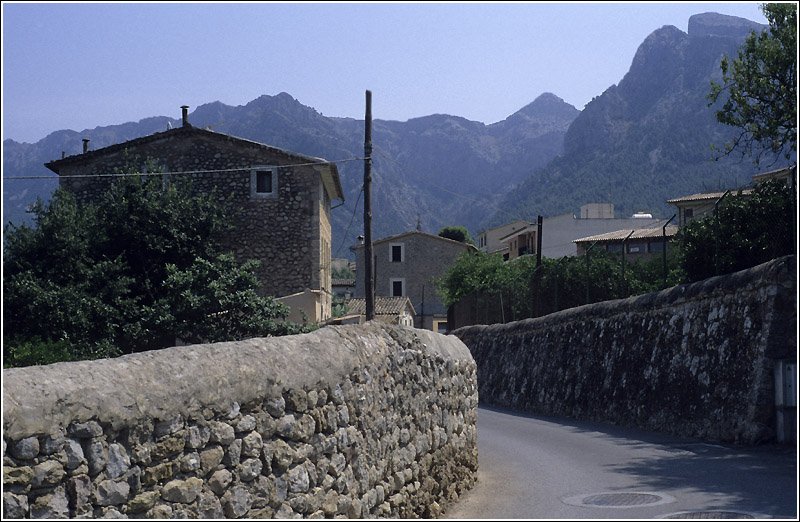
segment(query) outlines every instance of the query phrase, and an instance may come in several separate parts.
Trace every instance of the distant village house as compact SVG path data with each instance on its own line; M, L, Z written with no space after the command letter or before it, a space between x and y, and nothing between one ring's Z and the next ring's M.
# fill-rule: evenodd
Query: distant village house
M413 327L416 313L412 304L408 297L396 297L376 296L374 306L375 321L404 326ZM366 315L366 298L352 298L345 302L347 309L347 315L358 315L362 323Z
M468 251L477 251L475 246L419 231L411 231L381 239L373 242L373 273L375 293L376 297L408 297L415 311L414 327L443 332L447 330L447 310L435 290L435 280L442 276L461 254ZM356 255L356 274L364 274L364 245L358 245L352 248ZM365 298L365 282L363 277L357 277L354 296L358 298Z
M660 227L630 230L622 230L576 239L577 252L579 256L585 255L588 249L600 250L612 253L624 254L632 261L649 258L656 254L661 254L666 247L667 243L676 236L679 227L669 224L666 228Z

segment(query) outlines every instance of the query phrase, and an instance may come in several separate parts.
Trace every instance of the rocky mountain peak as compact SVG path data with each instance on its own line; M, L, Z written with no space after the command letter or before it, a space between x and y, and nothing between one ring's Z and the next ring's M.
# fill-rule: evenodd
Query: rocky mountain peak
M521 114L531 118L567 117L574 118L579 111L574 107L566 102L561 98L551 93L543 93L532 102L519 110L516 114Z
M768 27L744 18L710 12L705 13L697 14L690 17L688 23L688 33L690 37L716 36L721 37L729 37L739 39L746 37L752 31L760 32Z

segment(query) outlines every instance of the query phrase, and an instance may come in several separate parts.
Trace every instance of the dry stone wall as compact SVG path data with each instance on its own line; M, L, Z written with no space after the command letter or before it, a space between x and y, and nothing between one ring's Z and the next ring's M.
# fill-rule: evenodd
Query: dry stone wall
M475 364L466 347L456 338L419 330L370 323L366 325L330 327L306 335L180 347L129 355L115 359L3 370L3 516L11 518L98 517L159 518L312 518L435 517L474 482L477 467L476 426L477 389Z
M478 367L479 394L483 403L540 413L601 421L710 440L751 444L774 438L775 422L773 369L777 360L796 360L797 299L794 257L787 257L738 273L633 298L584 306L538 318L500 325L464 327L454 332L470 348Z

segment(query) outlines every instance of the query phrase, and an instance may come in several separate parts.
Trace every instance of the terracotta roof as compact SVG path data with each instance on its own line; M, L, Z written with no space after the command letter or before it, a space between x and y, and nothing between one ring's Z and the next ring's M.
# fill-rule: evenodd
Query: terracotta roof
M720 192L700 193L667 200L667 203L674 204L674 203L699 201L716 200L722 197L726 193L724 191ZM740 190L731 190L729 195L738 195L740 191L742 195L748 195L752 193L752 189L742 189Z
M663 234L662 227L651 228L634 230L628 229L611 232L577 239L572 241L575 243L594 242L596 241L601 242L622 241L633 232L629 239L661 238ZM665 230L667 238L673 236L678 232L678 227L674 225L668 225Z
M376 296L374 306L376 315L399 315L408 307L413 315L415 312L408 297L394 297ZM352 314L366 314L366 302L365 298L353 298L345 302L348 308L348 312Z

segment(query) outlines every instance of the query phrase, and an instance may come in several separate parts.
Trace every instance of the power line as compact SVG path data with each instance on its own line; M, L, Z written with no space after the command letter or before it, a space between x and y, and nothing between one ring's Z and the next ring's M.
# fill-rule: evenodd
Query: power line
M356 200L351 219L345 232L342 237L340 244L335 253L334 257L338 257L338 255L345 242L351 226L352 226L356 212L358 208L358 204L363 193L363 185Z
M81 174L65 176L11 176L1 178L5 180L39 179L52 180L82 178L96 178L111 177L109 178L137 176L189 175L213 173L240 172L253 170L253 166L235 168L181 171L144 172L122 173L90 174ZM311 166L319 166L356 161L364 161L363 157L356 157L339 160L316 162L310 162L279 165L274 166L280 168Z

